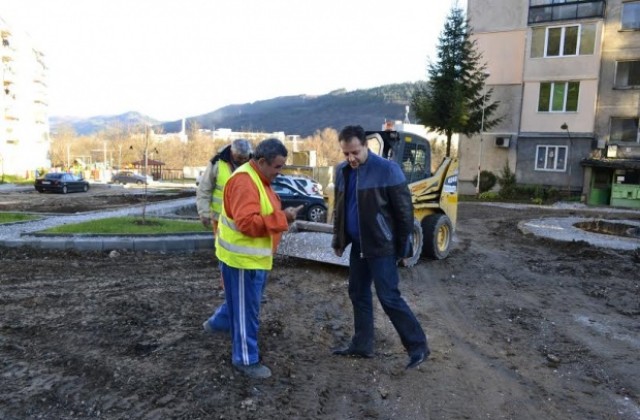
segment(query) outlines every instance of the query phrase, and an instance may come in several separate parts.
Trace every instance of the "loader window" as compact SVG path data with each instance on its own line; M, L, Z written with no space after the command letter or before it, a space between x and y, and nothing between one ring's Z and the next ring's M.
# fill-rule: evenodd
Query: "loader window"
M377 135L372 135L368 137L367 138L367 144L370 151L380 156L382 156L382 146L383 142L379 135L375 134Z
M408 183L414 182L426 178L430 176L430 154L425 145L414 143L407 143L404 150L402 162L402 168Z

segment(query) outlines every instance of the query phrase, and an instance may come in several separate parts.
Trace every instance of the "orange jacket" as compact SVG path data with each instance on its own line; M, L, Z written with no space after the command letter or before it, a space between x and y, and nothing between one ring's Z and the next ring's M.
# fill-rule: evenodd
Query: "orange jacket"
M272 214L265 216L261 215L261 209L258 190L248 173L238 173L231 177L225 186L223 202L227 216L233 220L240 231L247 236L260 237L271 235L273 239L273 252L275 253L283 232L288 231L288 224L286 216L281 207L280 197L272 190L270 181L261 173L255 162L251 159L250 163L255 170L259 174L274 210Z

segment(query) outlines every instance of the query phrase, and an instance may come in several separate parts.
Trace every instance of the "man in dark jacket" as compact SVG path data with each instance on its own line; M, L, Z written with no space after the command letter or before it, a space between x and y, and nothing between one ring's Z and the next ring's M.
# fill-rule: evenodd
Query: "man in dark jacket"
M346 160L336 167L333 250L340 257L347 246L351 244L349 280L349 296L352 302L354 314L354 336L346 348L334 350L334 354L369 358L373 357L374 325L371 283L375 285L376 292L383 309L393 324L410 358L407 368L416 367L428 357L429 353L426 337L417 319L402 297L398 288L399 278L397 268L397 259L410 257L413 225L413 211L411 197L403 172L396 163L385 159L369 151L364 130L359 126L347 126L339 133L339 143Z

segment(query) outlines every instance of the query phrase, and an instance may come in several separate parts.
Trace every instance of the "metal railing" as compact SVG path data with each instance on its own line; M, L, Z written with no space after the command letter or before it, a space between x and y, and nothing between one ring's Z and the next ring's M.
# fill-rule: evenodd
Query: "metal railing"
M599 17L603 18L606 4L605 0L585 0L562 3L552 3L553 0L531 0L529 8L528 24L533 24L547 22L584 19L589 18Z

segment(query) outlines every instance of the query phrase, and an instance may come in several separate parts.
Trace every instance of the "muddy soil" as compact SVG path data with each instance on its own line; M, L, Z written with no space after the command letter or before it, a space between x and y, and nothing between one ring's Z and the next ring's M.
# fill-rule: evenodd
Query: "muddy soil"
M192 254L88 253L0 248L0 358L2 362L0 388L0 418L87 419L286 419L640 419L640 253L595 248L583 242L559 243L521 234L516 227L520 220L581 214L576 210L513 209L461 203L455 248L445 261L422 261L414 268L401 270L401 291L426 330L433 355L416 370L405 371L407 357L390 322L376 305L376 358L364 360L332 356L329 349L347 342L352 332L352 310L347 294L347 269L278 256L269 280L261 316L260 344L263 360L274 372L267 380L251 380L236 373L231 366L229 338L204 334L201 324L222 301L218 270L210 251ZM69 195L65 199L82 199L81 194ZM18 209L29 210L23 199Z

